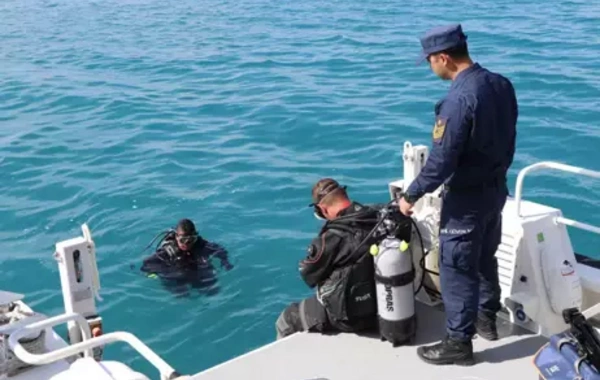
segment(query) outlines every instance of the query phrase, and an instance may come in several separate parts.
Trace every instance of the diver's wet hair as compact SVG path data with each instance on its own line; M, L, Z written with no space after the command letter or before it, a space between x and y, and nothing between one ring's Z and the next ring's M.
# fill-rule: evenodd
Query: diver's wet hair
M348 197L346 190L346 186L342 186L335 180L331 178L322 178L313 186L312 193L312 197L313 203L311 206L318 204L325 200L327 197L326 204L331 204L331 201L340 195L346 198Z
M189 235L193 235L197 233L196 228L194 224L191 220L187 219L182 219L178 222L177 226L177 230L181 230L184 234Z

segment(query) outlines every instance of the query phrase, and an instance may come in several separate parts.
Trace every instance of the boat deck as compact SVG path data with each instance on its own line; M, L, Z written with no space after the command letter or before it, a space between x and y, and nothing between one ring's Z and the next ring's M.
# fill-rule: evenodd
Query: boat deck
M417 302L417 313L419 320L416 345L412 346L402 346L394 348L389 342L383 342L376 336L361 336L354 334L323 335L316 333L301 333L293 335L206 370L191 377L192 380L221 380L244 379L279 380L355 380L417 378L421 380L475 380L538 379L538 373L532 362L532 357L548 339L532 333L499 318L498 327L500 339L494 343L475 336L474 343L476 364L470 367L430 365L420 360L416 354L416 346L437 342L445 335L445 320L443 311Z

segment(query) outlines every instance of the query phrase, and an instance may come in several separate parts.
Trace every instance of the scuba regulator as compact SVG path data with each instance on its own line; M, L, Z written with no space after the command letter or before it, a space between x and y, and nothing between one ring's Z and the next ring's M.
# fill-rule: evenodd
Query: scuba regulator
M414 294L417 294L423 286L425 277L425 257L429 254L425 250L422 235L416 223L412 217L406 216L400 212L398 201L402 195L398 199L394 199L383 206L378 213L378 222L364 239L360 243L355 250L359 249L370 239L374 239L380 241L388 237L395 237L402 241L404 250L408 249L408 245L412 239L412 232L413 226L418 237L422 252L422 256L419 262L422 271L419 285Z

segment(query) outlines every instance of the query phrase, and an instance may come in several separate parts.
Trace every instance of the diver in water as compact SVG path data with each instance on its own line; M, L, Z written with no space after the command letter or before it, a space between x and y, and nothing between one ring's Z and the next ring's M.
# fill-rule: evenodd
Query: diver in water
M144 259L140 270L150 277L159 277L167 289L174 293L181 295L187 295L189 285L194 289L199 289L211 294L218 293L216 271L210 259L216 256L221 262L221 266L227 270L233 269L233 265L229 262L227 251L218 244L206 241L199 235L193 222L188 219L183 219L178 222L176 229L169 231L159 244L154 254Z

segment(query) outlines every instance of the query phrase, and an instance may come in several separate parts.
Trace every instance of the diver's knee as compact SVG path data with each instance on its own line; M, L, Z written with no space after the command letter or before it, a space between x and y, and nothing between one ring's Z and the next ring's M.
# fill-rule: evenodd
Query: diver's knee
M302 327L300 322L299 311L299 307L298 303L293 303L282 311L277 320L275 326L277 335L277 339L280 339L290 335L296 332L302 331Z

